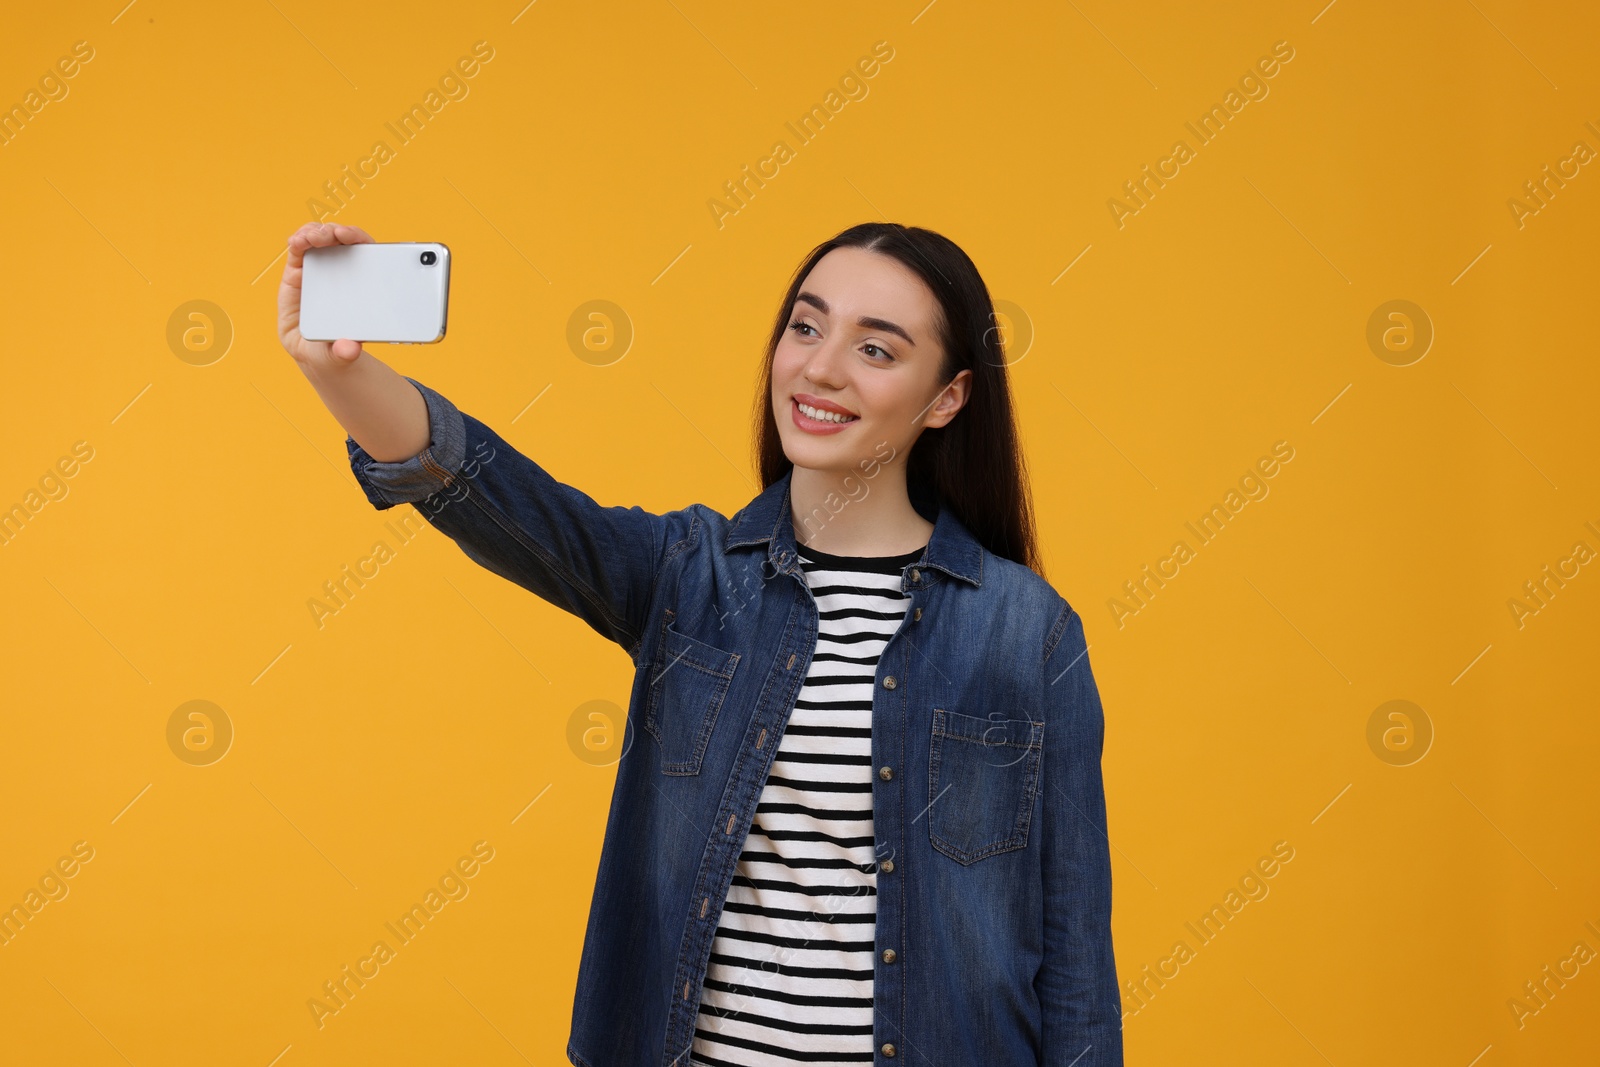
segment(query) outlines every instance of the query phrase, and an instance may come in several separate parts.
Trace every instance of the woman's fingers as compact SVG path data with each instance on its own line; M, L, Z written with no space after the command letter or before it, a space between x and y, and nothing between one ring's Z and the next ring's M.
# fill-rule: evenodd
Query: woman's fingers
M337 244L375 243L373 237L359 227L328 223L310 222L303 225L288 238L288 267L297 269L302 266L305 252L314 247L327 247Z
M375 243L373 238L359 227L343 225L334 225L336 239L342 244Z
M330 224L313 222L302 225L289 239L291 247L298 245L301 249L326 246L335 243L334 227Z
M339 339L332 343L330 351L334 358L346 363L355 361L362 354L362 348L359 342L348 339Z
M313 247L318 247L333 243L331 232L326 234L322 223L307 223L288 237L288 247L287 267L298 270L303 264L304 253Z
M279 319L280 337L285 347L297 360L344 365L355 362L363 352L360 342L350 339L341 339L331 343L306 341L299 333L300 292L305 253L314 248L375 242L371 235L358 227L332 223L308 222L288 237L288 254L280 287L279 302Z
M291 247L299 246L303 250L310 247L323 247L339 244L373 243L374 239L365 231L358 227L332 223L312 222L301 226L289 239Z

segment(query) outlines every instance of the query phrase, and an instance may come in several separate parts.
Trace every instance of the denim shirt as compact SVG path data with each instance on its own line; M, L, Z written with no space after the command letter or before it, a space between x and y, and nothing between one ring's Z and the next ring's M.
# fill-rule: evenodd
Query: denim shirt
M627 652L634 665L626 751L618 767L579 967L567 1056L580 1067L687 1067L712 940L768 771L817 642L819 613L798 561L787 473L729 519L701 503L658 515L636 507L606 506L557 479L436 391L408 378L426 400L432 440L424 452L401 463L377 462L347 437L351 466L370 503L380 511L408 501L474 561L576 616ZM871 719L876 886L873 1062L949 1067L1106 1067L1123 1063L1119 992L1110 929L1111 878L1101 766L1103 715L1079 614L1037 573L987 551L948 509L938 507L928 546L900 579L911 605L877 663Z

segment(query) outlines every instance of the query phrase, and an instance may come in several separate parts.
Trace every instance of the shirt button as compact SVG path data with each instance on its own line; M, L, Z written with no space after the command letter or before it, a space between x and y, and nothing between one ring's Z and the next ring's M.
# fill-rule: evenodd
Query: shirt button
M889 766L884 766L879 769L878 774L881 779L887 781L892 780L893 772Z
M885 949L882 953L883 962L888 963L893 963L896 958L896 952L892 949Z
M895 1046L891 1043L886 1043L881 1046L881 1050L884 1056L890 1058L895 1057L896 1053Z
M896 688L896 681L893 676L889 676L884 679L883 686L888 689L892 690Z
M919 607L914 609L913 621L920 621L922 614L922 609Z
M892 873L894 869L894 862L891 860L885 860L880 866L880 870L884 873Z
M911 578L913 582L917 582L920 577L920 573L918 569L914 568L911 572Z

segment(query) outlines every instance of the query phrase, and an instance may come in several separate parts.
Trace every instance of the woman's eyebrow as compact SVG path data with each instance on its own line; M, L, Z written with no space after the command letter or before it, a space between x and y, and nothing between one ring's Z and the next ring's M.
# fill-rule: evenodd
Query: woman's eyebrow
M885 331L899 336L912 346L916 343L905 330L893 322L884 319L868 316L863 316L857 319L857 324L863 327ZM802 290L795 298L796 303L803 301L812 305L824 315L831 313L829 306L823 298Z

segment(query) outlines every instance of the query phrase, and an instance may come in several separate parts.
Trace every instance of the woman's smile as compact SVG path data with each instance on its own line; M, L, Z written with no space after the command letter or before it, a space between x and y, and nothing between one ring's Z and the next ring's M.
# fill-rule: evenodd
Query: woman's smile
M811 403L820 399L812 397L806 402L801 402L800 397L808 394L799 394L791 398L791 408L794 424L807 433L826 435L839 432L852 423L859 420L859 416L844 414L836 410L837 406L823 407L821 403Z

